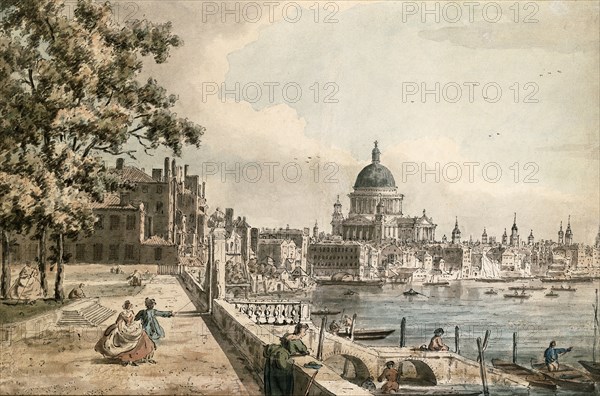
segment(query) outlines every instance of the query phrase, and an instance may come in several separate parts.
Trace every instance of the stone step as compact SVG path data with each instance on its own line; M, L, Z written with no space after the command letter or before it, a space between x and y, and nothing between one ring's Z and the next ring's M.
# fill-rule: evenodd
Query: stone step
M58 326L72 326L76 325L81 326L87 326L94 327L99 325L117 312L101 305L94 301L86 301L84 300L66 309L61 312L61 317L57 323Z

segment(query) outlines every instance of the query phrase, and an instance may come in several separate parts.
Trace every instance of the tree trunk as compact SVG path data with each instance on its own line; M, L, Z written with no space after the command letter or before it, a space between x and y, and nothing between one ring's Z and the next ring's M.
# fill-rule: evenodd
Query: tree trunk
M57 239L57 268L55 284L55 301L59 302L63 302L65 297L63 287L63 274L64 270L63 263L63 243L64 239L62 233L59 233Z
M40 274L40 285L43 293L43 297L46 298L48 294L48 285L46 275L46 230L44 227L41 231L39 242L39 249L38 266Z
M1 232L2 256L2 273L0 283L1 292L1 296L4 300L8 298L8 292L10 288L11 280L9 257L10 252L9 239L8 233L3 229Z

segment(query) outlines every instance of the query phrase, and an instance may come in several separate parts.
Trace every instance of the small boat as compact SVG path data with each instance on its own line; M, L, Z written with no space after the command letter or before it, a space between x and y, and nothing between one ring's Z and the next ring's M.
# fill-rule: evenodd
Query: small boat
M580 360L579 362L596 381L600 380L600 362L586 361Z
M527 299L531 297L531 295L522 293L520 294L516 294L516 293L514 294L504 294L504 297L507 298L508 298Z
M591 376L584 372L567 365L561 363L558 371L549 371L544 363L535 363L531 360L531 365L533 369L555 383L560 388L583 392L592 392L596 386Z
M530 386L556 390L557 386L555 382L547 378L542 374L517 364L500 359L492 359L492 365L496 368L506 373L520 377L528 381Z
M559 294L554 292L555 291L550 291L549 293L545 294L545 297L551 297L556 298L554 297L559 297Z
M422 294L416 291L411 288L411 289L402 293L404 294L402 295L409 296L419 295Z
M372 340L383 339L396 331L393 329L354 329L354 340ZM341 331L337 333L338 336L343 337L349 338L350 336L349 331Z
M320 315L318 316L327 315L338 315L342 312L340 311L335 311L324 309L326 310L321 310L311 311L310 314L313 315Z
M350 280L346 281L342 280L316 280L317 284L321 286L341 285L348 286L373 286L382 287L385 281L379 280Z
M489 295L497 295L498 293L497 291L493 289L490 289L486 291L485 290L484 294Z
M358 294L358 293L352 290L348 290L345 292L344 293L345 296L350 296Z
M534 291L545 290L546 288L547 287L539 286L528 286L522 285L524 286L512 286L508 287L508 290L523 290Z
M435 282L431 281L433 282L423 282L423 286L449 286L450 283L446 281L439 281Z
M548 277L539 279L543 282L557 282L555 283L571 282L575 283L582 282L592 282L594 278L590 277L585 277L565 278L556 278Z
M557 286L552 286L551 289L553 291L561 291L574 292L578 289L574 288L569 287L571 286L565 288L564 286L556 287Z
M498 278L478 278L474 280L477 282L496 283L504 283L511 282L511 280L510 279Z

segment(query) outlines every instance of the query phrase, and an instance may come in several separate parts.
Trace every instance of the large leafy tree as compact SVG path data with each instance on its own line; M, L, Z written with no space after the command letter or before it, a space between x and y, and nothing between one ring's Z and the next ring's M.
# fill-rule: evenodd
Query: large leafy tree
M31 228L41 244L40 269L45 272L45 240L47 234L58 235L57 247L64 236L88 230L93 217L88 208L92 200L101 200L104 192L114 186L99 156L105 154L134 156L135 152L126 148L129 141L134 140L148 152L162 145L170 148L178 156L185 144L198 146L205 129L186 118L180 118L173 110L178 98L170 94L153 79L139 81L144 62L164 63L171 49L182 44L181 40L171 32L171 23L157 24L144 20L131 21L121 26L112 21L111 3L98 4L88 0L78 0L71 20L65 15L63 0L3 0L0 5L0 158L4 158L0 170L5 172L0 187L11 190L11 180L25 178L26 187L42 191L37 199L23 211L17 223L8 212L0 213L0 227L8 229ZM14 210L5 205L2 210Z

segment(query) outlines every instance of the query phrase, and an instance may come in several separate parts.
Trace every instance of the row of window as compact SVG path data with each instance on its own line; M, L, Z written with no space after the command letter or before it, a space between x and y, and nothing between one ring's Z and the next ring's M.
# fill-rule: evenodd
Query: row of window
M147 185L143 185L141 188L142 193L147 193L149 192L149 188ZM160 194L163 192L163 188L160 184L159 186L156 186L156 193Z
M347 255L343 256L337 255L328 255L330 256L324 255L315 255L317 256L312 256L311 260L320 260L318 259L333 260L338 259L338 260L342 259L346 260L350 259L351 260L353 259L358 260L359 256L357 255Z
M324 262L322 263L320 262L315 264L316 267L335 267L339 268L344 267L357 267L359 263L349 263L329 262Z
M348 252L357 251L359 247L317 247L316 249L320 252Z
M104 245L97 243L92 245L92 261L102 261L104 258ZM120 259L120 244L108 244L108 261L115 261ZM75 260L81 262L86 261L87 257L86 244L75 244ZM135 252L133 244L125 244L123 251L123 260L135 260ZM155 248L154 253L154 259L158 261L162 260L162 248Z
M121 217L123 216L117 215L109 215L109 230L119 230L121 227ZM136 215L126 215L125 222L125 230L134 230L136 222ZM95 225L95 229L104 229L105 224L105 215L99 215Z

